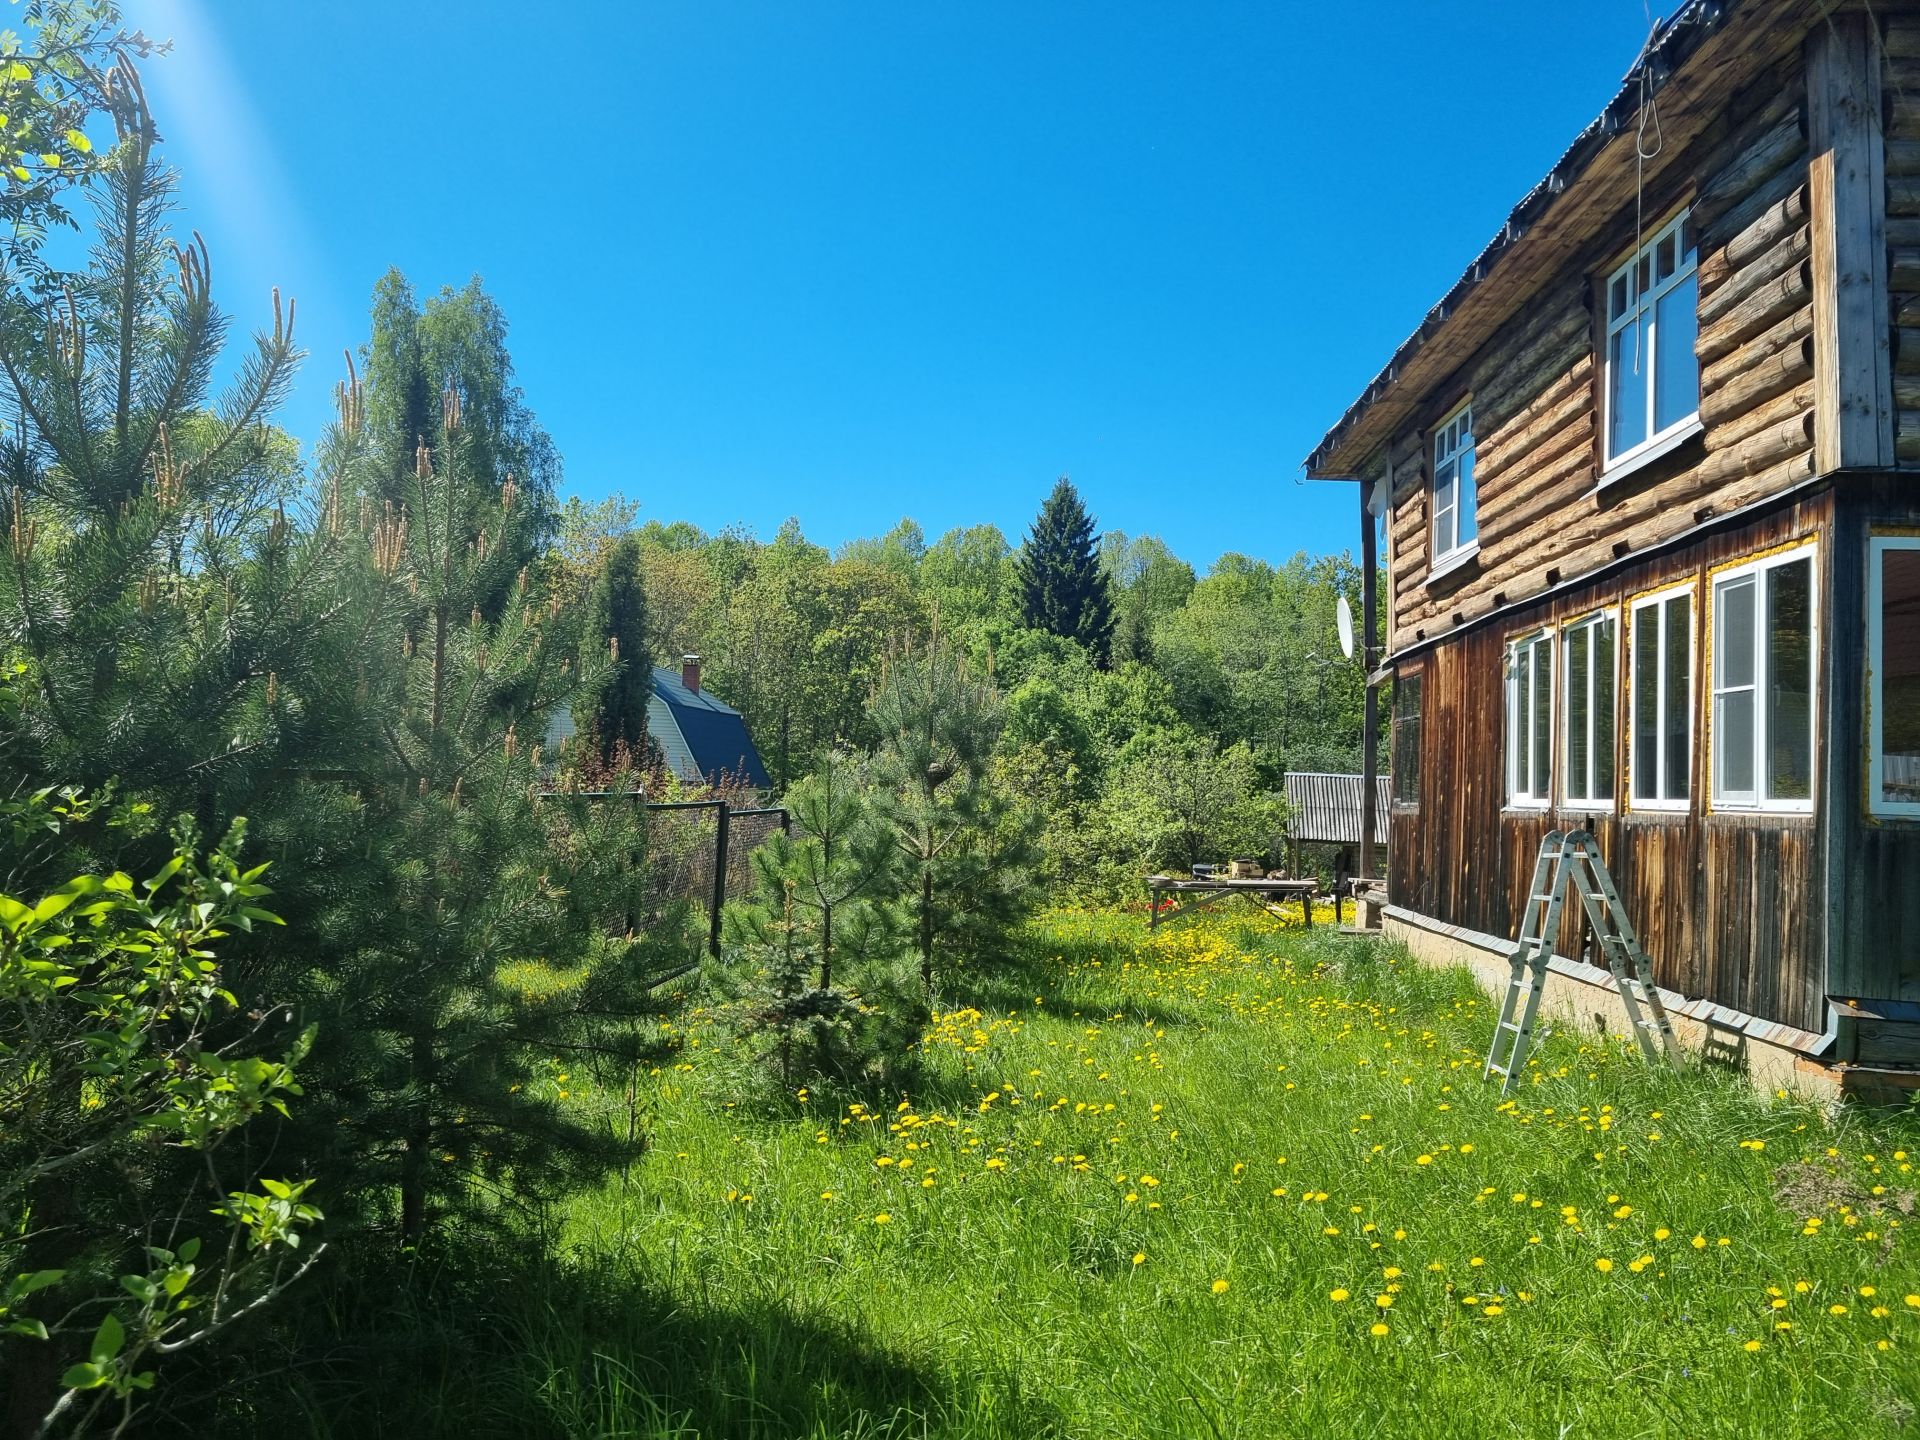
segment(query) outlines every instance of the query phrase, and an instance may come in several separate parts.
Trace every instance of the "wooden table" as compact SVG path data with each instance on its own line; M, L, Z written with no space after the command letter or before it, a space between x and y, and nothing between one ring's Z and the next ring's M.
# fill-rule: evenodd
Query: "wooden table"
M1241 879L1217 878L1182 880L1160 875L1148 877L1150 929L1190 911L1197 911L1224 897L1240 895L1255 903L1278 905L1290 899L1299 901L1305 926L1312 928L1312 904L1319 887L1316 880L1271 878L1259 879ZM1162 915L1162 901L1176 896L1187 897L1167 913Z

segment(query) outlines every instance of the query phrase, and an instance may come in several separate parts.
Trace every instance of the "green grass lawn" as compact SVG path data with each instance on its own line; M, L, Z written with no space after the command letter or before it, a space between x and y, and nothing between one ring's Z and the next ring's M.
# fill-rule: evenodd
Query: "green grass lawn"
M654 1148L627 1182L575 1204L566 1227L592 1301L523 1301L517 1384L538 1397L542 1424L572 1435L831 1436L1892 1436L1911 1427L1920 1398L1920 1266L1910 1237L1920 1130L1906 1116L1822 1110L1714 1073L1649 1072L1622 1044L1569 1034L1547 1040L1512 1101L1479 1079L1494 1008L1463 973L1431 973L1392 949L1230 916L1156 932L1121 916L1063 911L1041 919L1009 969L974 977L969 1008L937 1018L911 1092L854 1097L805 1092L743 1102L745 1057L710 1013L686 1015L643 1103Z

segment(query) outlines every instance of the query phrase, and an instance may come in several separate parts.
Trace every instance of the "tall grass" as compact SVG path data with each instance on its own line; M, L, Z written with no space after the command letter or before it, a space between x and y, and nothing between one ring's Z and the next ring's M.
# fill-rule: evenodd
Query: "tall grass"
M647 1079L651 1152L626 1180L577 1201L564 1217L565 1264L453 1287L358 1329L429 1337L376 1385L296 1374L306 1433L327 1434L787 1437L1581 1436L1896 1435L1911 1425L1920 1393L1920 1265L1909 1238L1920 1130L1907 1116L1823 1110L1711 1071L1652 1071L1615 1041L1549 1036L1511 1103L1478 1078L1494 1009L1463 972L1436 973L1387 948L1225 916L1149 933L1117 914L1048 914L929 1031L902 1091L868 1094L776 1093L711 1011L662 1017L676 1054ZM625 1114L624 1098L569 1091L569 1101Z

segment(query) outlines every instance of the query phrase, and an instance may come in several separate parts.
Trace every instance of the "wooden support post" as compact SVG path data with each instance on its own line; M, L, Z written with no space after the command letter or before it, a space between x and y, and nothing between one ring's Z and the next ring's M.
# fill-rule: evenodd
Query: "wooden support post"
M1833 14L1812 30L1807 42L1808 137L1810 158L1808 191L1813 315L1813 371L1815 387L1815 467L1820 474L1842 468L1890 468L1895 464L1885 175L1879 39L1866 14Z
M717 808L709 945L710 954L717 959L721 953L722 912L726 897L730 818L730 807L722 802Z
M1375 520L1369 507L1370 485L1362 478L1358 484L1361 527L1362 599L1361 641L1358 656L1365 678L1360 854L1359 870L1364 878L1373 876L1378 764L1378 695L1372 676L1378 663L1375 637L1377 610L1377 572Z

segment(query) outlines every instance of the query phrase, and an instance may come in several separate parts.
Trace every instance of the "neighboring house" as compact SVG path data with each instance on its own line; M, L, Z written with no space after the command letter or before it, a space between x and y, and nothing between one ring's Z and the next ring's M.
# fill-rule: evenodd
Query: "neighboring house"
M653 666L653 682L647 720L648 739L659 748L668 770L689 783L717 782L727 777L765 791L772 784L739 712L701 689L701 662L699 656L687 655L679 672L663 666ZM548 750L556 754L561 743L577 734L572 714L563 707L551 716L546 741Z
M1818 1072L1801 1060L1920 1061L1920 943L1920 5L1827 6L1808 0L1692 0L1658 31L1608 108L1579 137L1306 461L1311 477L1357 481L1388 533L1385 666L1394 683L1388 927L1428 955L1468 958L1501 985L1539 844L1551 828L1593 829L1665 988L1679 996L1684 1034L1775 1075ZM1556 977L1547 989L1589 1017L1609 997ZM1563 977L1604 982L1604 971L1556 961ZM1573 954L1577 920L1570 914L1560 954Z

